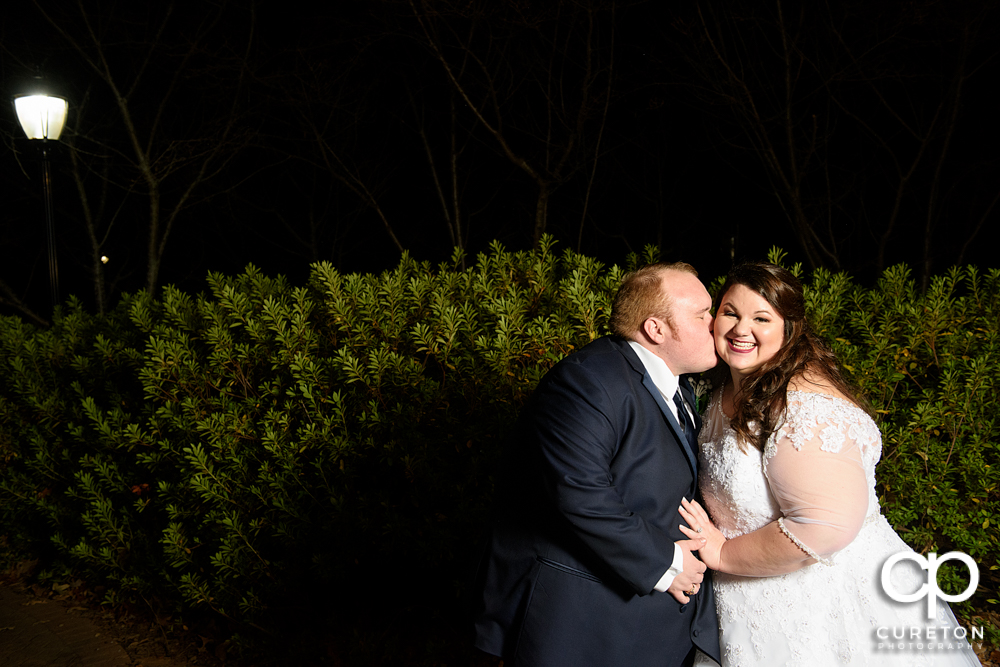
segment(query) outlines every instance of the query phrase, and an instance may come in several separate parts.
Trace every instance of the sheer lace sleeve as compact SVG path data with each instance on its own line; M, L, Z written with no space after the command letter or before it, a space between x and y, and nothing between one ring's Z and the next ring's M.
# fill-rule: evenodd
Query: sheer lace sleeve
M870 421L864 413L848 402L828 395L797 393L794 398L790 393L784 424L770 439L765 450L765 472L771 492L778 503L782 516L778 519L781 530L806 553L817 560L827 562L826 558L850 544L862 528L869 506L869 483L863 457L867 432L860 420Z

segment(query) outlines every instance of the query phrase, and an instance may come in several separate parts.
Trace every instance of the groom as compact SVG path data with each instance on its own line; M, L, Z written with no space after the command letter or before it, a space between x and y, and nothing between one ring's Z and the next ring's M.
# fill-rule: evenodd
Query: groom
M497 497L497 514L491 539L480 565L481 596L476 621L476 647L504 658L508 667L592 666L665 667L692 664L696 646L718 661L719 649L713 590L703 564L692 555L704 542L686 539L678 528L680 499L693 497L697 490L696 430L701 424L684 374L701 372L715 366L710 296L689 264L650 265L626 277L614 301L610 326L616 335L600 339L560 362L544 377L523 412L512 437L513 455Z

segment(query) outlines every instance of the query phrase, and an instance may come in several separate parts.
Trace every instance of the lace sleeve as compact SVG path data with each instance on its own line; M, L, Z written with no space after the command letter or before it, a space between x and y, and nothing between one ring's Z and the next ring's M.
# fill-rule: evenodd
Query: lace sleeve
M854 405L818 393L797 401L790 400L784 424L769 440L765 453L765 472L770 489L780 508L779 528L804 552L820 561L849 545L862 527L869 503L868 482L862 457L862 448L856 440L858 414L865 416Z

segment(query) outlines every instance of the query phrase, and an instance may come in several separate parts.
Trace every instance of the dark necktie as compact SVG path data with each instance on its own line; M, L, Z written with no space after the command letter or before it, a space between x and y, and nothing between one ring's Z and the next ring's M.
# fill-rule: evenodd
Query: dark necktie
M678 422L689 446L691 447L692 452L697 452L697 442L694 425L691 419L684 401L679 386L673 398L677 411Z

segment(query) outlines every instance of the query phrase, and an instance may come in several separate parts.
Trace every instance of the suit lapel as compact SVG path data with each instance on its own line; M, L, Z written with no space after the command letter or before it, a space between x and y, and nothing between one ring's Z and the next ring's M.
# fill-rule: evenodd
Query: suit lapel
M673 414L667 406L662 395L655 385L642 362L628 344L623 342L619 348L635 371L642 375L642 383L653 399L669 425L678 443L686 457L697 482L697 453L692 450L677 421ZM700 428L700 418L695 411L695 426ZM689 389L684 399L689 401L692 406L697 405L691 401ZM686 384L682 378L682 391L686 388Z

